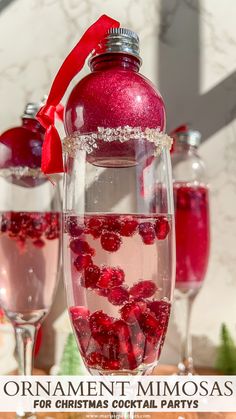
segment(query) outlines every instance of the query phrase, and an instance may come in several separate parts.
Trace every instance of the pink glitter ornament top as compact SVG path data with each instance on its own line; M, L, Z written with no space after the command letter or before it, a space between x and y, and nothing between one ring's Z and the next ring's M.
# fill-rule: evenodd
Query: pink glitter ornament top
M148 79L139 73L141 62L139 55L139 38L133 31L121 28L114 28L109 30L96 53L90 60L91 73L82 79L74 88L69 97L65 110L65 128L67 136L97 132L98 127L109 129L117 128L125 135L128 129L139 127L143 130L150 128L158 129L161 133L165 128L165 109L163 100L156 88ZM106 167L117 166L131 166L137 163L137 147L135 147L134 140L130 139L124 143L120 141L97 141L97 149L92 152L88 158L93 164ZM143 141L143 146L139 153L147 158L154 151L154 144Z
M36 114L42 103L28 103L22 116L22 125L9 129L0 135L0 169L1 175L7 178L11 182L26 187L36 186L43 181L40 169L41 164L42 148L45 134L45 130L39 122L35 119Z
M35 118L36 114L41 105L37 103L28 103L22 118L22 125L9 129L0 135L0 169L4 169L16 167L28 167L32 169L40 168L41 162L41 153L45 130Z

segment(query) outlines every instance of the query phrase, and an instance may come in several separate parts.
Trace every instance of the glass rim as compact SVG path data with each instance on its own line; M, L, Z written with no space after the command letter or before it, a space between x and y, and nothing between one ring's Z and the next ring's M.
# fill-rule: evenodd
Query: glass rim
M72 134L64 138L62 142L63 146L63 153L68 155L71 157L75 157L77 151L86 151L89 155L95 150L99 148L97 141L102 141L106 143L117 142L124 143L131 140L147 141L154 145L154 150L153 155L156 156L160 155L164 148L170 150L172 146L173 140L169 135L157 128L151 128L131 127L127 125L122 127L110 128L98 127L96 131L92 131L83 133L76 131Z

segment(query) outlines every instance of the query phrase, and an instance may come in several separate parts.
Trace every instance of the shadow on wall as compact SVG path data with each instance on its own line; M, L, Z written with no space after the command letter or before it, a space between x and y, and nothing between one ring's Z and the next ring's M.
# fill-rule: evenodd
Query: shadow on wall
M0 0L0 13L8 6L16 0Z
M228 124L236 117L235 94L236 71L204 94L200 94L201 71L201 51L200 38L201 0L161 0L161 24L159 34L159 55L158 59L159 71L159 87L165 101L168 118L168 131L183 123L188 123L199 130L203 135L203 141L207 139Z

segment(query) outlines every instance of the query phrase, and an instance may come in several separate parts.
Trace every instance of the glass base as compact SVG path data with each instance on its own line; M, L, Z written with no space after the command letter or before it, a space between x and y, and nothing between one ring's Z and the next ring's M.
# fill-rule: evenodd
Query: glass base
M150 375L155 367L158 365L158 361L156 361L150 364L141 364L137 369L131 370L104 370L95 368L87 367L89 366L86 367L92 376L93 375L98 375L96 376L103 375L113 375L117 376L122 375L120 376L131 375L133 376L138 375Z

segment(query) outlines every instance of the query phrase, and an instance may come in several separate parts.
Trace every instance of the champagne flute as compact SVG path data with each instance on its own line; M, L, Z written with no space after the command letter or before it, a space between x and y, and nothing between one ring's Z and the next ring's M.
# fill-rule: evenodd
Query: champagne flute
M175 293L176 299L184 302L186 306L185 323L182 341L181 359L178 365L178 375L184 375L194 374L194 369L192 353L191 322L191 318L193 303L201 288L205 277L209 259L210 237L209 194L206 178L205 167L203 161L199 155L198 150L201 139L201 134L197 131L186 128L184 131L177 131L175 135L174 149L172 155L174 186L175 218L176 226L176 251L177 255L176 266L176 289Z
M19 369L19 375L32 375L35 339L38 329L51 307L56 289L60 259L60 195L58 187L53 187L50 181L42 175L40 169L28 170L17 167L10 169L0 169L0 176L1 199L0 208L0 303L15 330ZM21 412L16 417L26 417L35 418L34 414Z
M64 214L63 265L69 313L80 352L86 366L92 375L125 374L149 374L157 364L165 338L170 312L174 284L175 264L175 245L171 174L169 151L166 146L162 147L158 156L149 158L153 146L140 135L135 141L126 137L127 143L121 142L120 147L134 148L133 160L111 156L106 155L103 162L100 153L96 162L96 150L91 158L85 143L94 139L94 133L69 137L64 144L65 149ZM157 178L160 185L153 204L153 190ZM111 417L120 416L114 412ZM119 140L113 137L117 144Z

